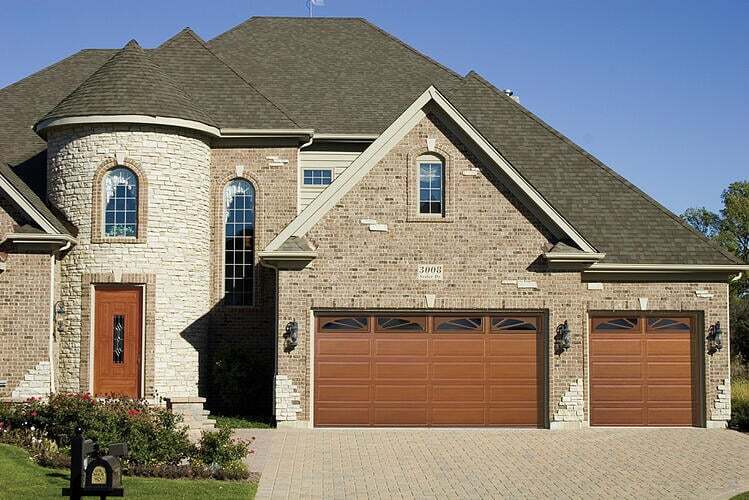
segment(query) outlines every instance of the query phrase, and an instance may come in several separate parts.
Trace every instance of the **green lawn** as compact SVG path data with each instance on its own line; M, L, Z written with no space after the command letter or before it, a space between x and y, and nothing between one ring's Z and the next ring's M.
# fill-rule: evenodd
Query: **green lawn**
M749 492L745 492L745 493L740 494L731 498L730 500L749 500Z
M252 417L251 417L212 415L211 418L215 418L217 426L219 426L239 429L244 428L271 428L272 426L268 419Z
M0 444L0 499L16 500L52 498L56 499L61 498L61 489L68 486L69 475L66 470L45 469L34 463L25 451L19 448ZM195 498L208 499L214 498L229 499L251 499L255 497L256 487L255 483L206 480L174 480L126 477L124 483L125 497L143 499L191 499Z

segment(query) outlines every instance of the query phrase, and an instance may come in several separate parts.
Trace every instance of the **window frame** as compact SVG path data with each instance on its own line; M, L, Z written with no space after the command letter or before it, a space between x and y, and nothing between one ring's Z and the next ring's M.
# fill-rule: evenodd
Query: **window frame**
M109 243L132 244L142 244L147 242L148 207L148 180L144 172L136 162L126 158L121 161L114 159L109 159L100 164L93 177L92 187L91 226L91 244ZM104 192L106 176L112 171L121 168L129 170L135 178L137 183L136 222L135 236L109 236L105 234L106 216L106 209Z
M445 217L445 162L440 158L434 155L420 155L417 159L417 185L418 193L416 203L417 212L420 217L441 218ZM440 207L439 212L422 212L421 207L422 203L427 203L432 204L431 195L427 201L422 201L422 193L424 189L421 185L422 175L422 167L427 165L430 166L439 165L440 171L439 189L440 197L439 201ZM425 190L430 194L437 189L430 186ZM434 158L427 158L431 156Z
M452 204L454 188L454 177L452 156L449 152L441 147L443 143L439 142L430 149L422 146L411 150L407 155L407 204L406 221L416 223L447 223L454 222L454 208ZM420 168L422 163L436 163L438 160L442 165L442 209L440 214L429 214L420 212ZM452 147L448 143L447 147Z
M302 186L306 188L320 188L324 189L331 184L332 184L335 179L335 173L333 167L303 167L302 170ZM314 172L328 172L330 176L330 182L326 183L315 183L307 184L305 175L308 171L313 173L312 177L313 181L315 179ZM321 179L325 177L321 177Z
M252 180L243 176L240 177L234 176L225 180L220 186L218 194L219 211L221 236L217 239L219 243L217 251L220 252L220 259L221 265L219 269L218 286L219 294L218 299L224 307L235 308L256 308L258 305L258 285L260 277L257 254L257 223L258 189L256 183ZM252 281L250 285L251 301L245 304L237 304L227 303L226 298L227 294L226 287L226 270L227 266L226 259L226 236L227 210L225 202L225 194L228 187L233 183L238 181L245 182L252 188L253 196L253 226L252 249L251 253L252 257L252 261L250 265L252 269Z

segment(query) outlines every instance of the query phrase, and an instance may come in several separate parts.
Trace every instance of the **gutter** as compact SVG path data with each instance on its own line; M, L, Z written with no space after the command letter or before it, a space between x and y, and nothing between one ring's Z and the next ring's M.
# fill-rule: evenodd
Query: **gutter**
M679 264L627 264L605 263L593 263L585 272L651 272L655 273L682 272L749 272L749 265L744 264L724 265Z
M586 253L578 252L573 253L551 252L544 252L543 257L550 262L593 262L601 260L607 255L604 253L598 253L590 252Z
M258 256L261 260L268 261L306 261L314 259L317 257L317 253L313 251L262 251L258 252Z
M379 136L379 134L346 134L324 133L314 133L314 140L328 140L346 142L370 142L376 140Z
M9 233L0 241L0 245L6 242L14 244L57 244L62 246L57 251L63 251L69 249L72 245L79 244L77 240L71 236L62 234L53 234L53 235L41 233Z

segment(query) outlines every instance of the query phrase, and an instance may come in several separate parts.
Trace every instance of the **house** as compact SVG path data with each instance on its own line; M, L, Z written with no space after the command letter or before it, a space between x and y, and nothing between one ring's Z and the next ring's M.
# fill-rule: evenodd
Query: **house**
M0 308L0 396L15 399L66 391L129 395L199 409L272 413L280 425L349 426L517 426L565 428L593 425L673 425L723 427L729 418L728 283L749 267L686 226L680 219L477 74L458 75L362 19L254 18L207 42L187 28L152 50L131 42L119 50L85 49L0 91Z

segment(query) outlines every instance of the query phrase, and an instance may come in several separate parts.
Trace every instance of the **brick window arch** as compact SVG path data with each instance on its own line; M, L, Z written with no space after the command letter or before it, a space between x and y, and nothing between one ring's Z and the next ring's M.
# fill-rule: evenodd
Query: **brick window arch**
M127 159L121 162L111 159L99 166L93 180L91 242L96 243L142 243L146 242L147 206L147 181L145 175L135 162Z

